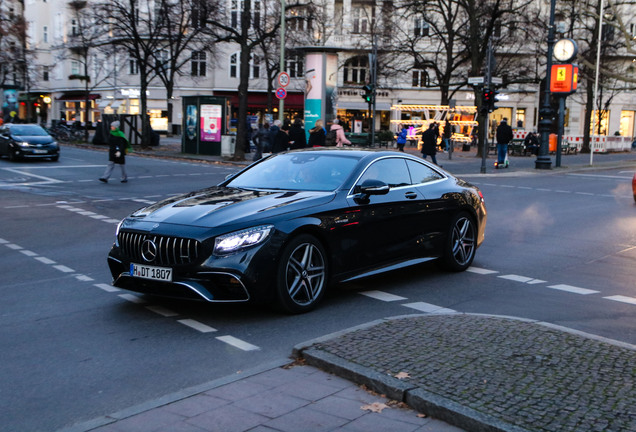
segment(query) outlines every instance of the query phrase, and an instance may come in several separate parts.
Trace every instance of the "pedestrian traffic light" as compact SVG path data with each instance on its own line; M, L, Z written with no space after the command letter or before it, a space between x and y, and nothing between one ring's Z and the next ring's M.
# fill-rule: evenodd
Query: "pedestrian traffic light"
M366 84L363 88L363 92L364 92L361 96L366 102L370 104L373 103L374 90L372 85Z

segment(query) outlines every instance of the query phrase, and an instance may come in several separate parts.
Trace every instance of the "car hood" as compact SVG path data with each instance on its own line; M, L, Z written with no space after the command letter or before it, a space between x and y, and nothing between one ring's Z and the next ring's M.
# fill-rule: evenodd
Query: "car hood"
M203 227L214 227L226 224L237 223L244 219L256 221L294 211L324 204L332 200L335 192L301 191L267 191L240 189L223 187L213 187L206 189L173 197L139 210L132 214L132 218L142 218L144 222L166 223Z
M13 139L18 142L25 142L31 144L50 144L55 140L50 136L41 136L19 135L12 135Z

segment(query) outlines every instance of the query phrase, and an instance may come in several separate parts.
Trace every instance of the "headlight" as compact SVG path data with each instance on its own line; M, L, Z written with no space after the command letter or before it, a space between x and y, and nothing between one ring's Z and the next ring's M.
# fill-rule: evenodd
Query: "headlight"
M223 235L216 238L214 249L214 254L221 255L230 253L259 244L266 240L273 229L273 225L265 225L246 229Z
M27 142L15 140L15 144L21 147L28 147L31 145Z
M122 219L117 225L115 235L115 246L119 247L118 239L118 235L121 227L125 219Z

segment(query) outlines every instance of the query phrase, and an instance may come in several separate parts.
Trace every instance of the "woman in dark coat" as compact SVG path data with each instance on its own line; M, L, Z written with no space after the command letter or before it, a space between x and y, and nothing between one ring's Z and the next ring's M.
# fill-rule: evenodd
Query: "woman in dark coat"
M287 151L289 146L289 126L285 125L280 129L278 130L274 138L274 141L272 145L272 153L277 153Z
M127 183L127 176L125 168L125 155L129 144L123 132L119 129L120 123L119 121L113 121L110 126L111 129L108 137L109 151L109 162L105 172L99 179L102 183L107 183L110 176L114 168L115 164L119 165L121 172L121 183Z
M435 165L439 165L436 160L437 142L438 135L435 123L431 123L426 131L422 135L422 151L423 157L425 160L427 156L431 156L432 161Z
M289 133L290 149L301 149L307 147L306 133L302 125L302 119L295 119L294 123L291 127Z
M314 129L313 127L310 131L308 146L311 147L322 147L325 145L326 131L323 126L322 120L318 119L315 124Z

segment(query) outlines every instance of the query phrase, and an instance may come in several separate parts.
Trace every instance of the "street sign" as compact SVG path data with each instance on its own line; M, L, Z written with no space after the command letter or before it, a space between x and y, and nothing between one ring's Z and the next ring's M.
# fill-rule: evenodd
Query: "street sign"
M482 77L468 77L468 84L470 85L483 84L484 82L484 78Z
M285 87L289 84L290 80L289 74L285 72L280 72L278 76L278 82L281 87Z
M491 79L491 83L493 84L497 84L501 85L503 83L503 79L500 77L492 77Z
M276 97L279 99L283 99L286 97L286 93L287 94L285 89L281 87L276 90Z

